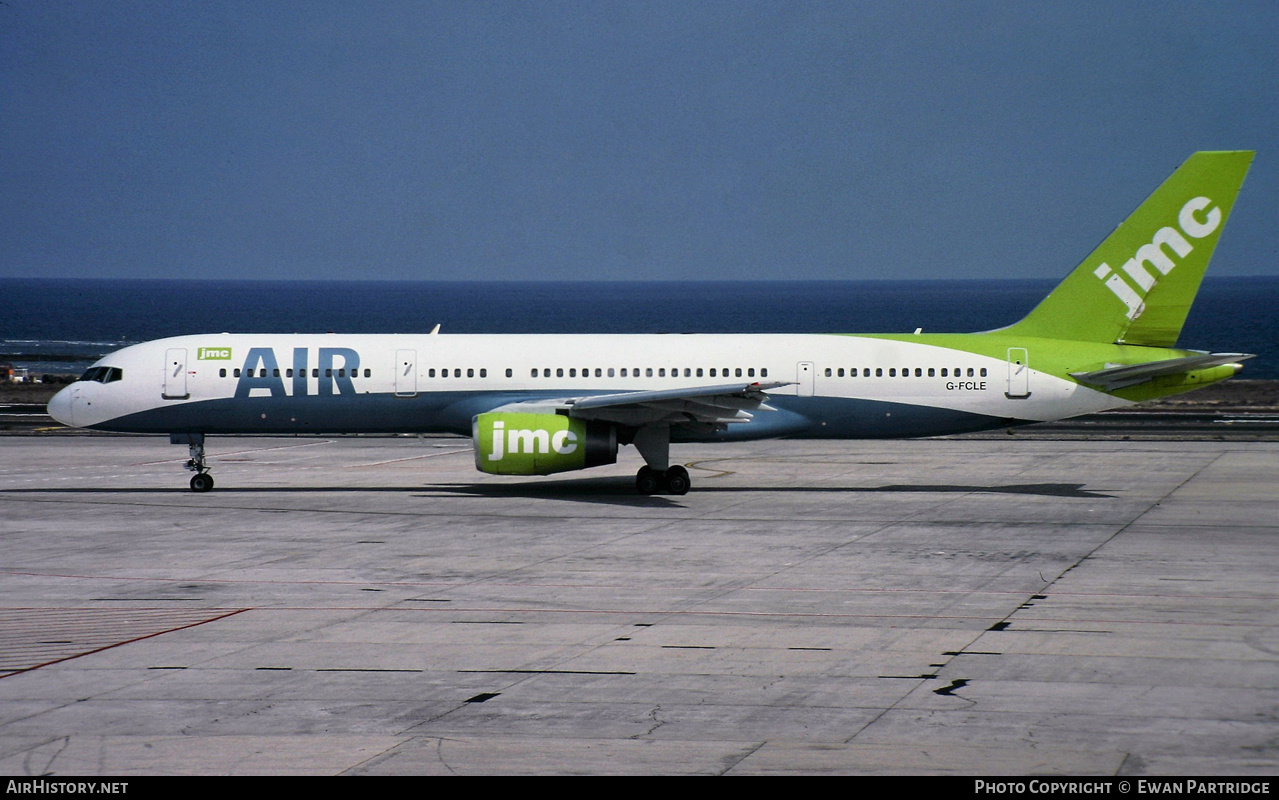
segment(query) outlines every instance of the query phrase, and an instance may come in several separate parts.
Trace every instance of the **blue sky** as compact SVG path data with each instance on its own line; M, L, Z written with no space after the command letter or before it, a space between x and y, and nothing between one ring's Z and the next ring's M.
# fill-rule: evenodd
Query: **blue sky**
M1258 155L1213 264L1214 275L1279 275L1279 107L1279 4L1209 3L499 2L167 2L2 0L0 15L0 277L196 278L486 280L1054 278L1064 275L1194 149L1256 149Z

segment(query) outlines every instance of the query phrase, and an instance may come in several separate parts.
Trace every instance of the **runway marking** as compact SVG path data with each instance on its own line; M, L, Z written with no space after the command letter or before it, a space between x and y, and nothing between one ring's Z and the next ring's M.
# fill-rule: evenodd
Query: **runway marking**
M246 449L214 454L205 454L209 460L224 458L231 456L280 450L303 448L332 444L336 441L331 439L321 441L296 444L281 445L270 447ZM138 462L128 465L133 467L185 462L188 458L182 457L144 462Z
M46 608L0 608L0 679L180 630L186 629L243 613L247 608L221 609L87 608ZM60 634L58 639L46 638Z
M487 587L522 589L570 589L614 592L623 589L636 588L628 584L556 583L520 583L478 580L465 580L458 582L432 581L376 581L307 579L299 580L197 577L172 577L59 573L25 570L0 569L0 575L77 580L96 580L138 583L202 583L226 585L270 585L293 586L298 585L380 587L422 587L456 589ZM1027 596L1027 590L910 588L865 587L851 588L764 586L663 586L664 590L690 592L779 592L805 594L895 594L1009 596ZM1056 591L1044 596L1041 591L1029 596L1031 601L1068 598L1132 599L1252 600L1266 602L1279 600L1279 594L1231 594L1107 593ZM432 598L404 598L411 602L455 602L448 599ZM166 601L173 598L155 598Z
M878 622L895 620L965 622L974 622L988 626L997 615L906 613L879 614L843 612L808 612L765 610L752 611L708 610L696 608L568 608L493 606L434 608L395 606L314 605L310 606L263 606L241 607L210 618L141 636L47 662L54 663L83 655L246 612L350 612L358 614L387 613L506 615L565 615L687 618L691 617L865 620ZM1032 622L1059 625L1067 623L1105 625L1220 627L1254 629L1260 627L1257 623L1202 620L1153 620L1146 619L1053 617L1049 618L1018 618L1018 624ZM140 611L206 612L225 609L194 608L177 610L163 609L136 609L122 606L117 608L22 608L0 609L0 612L74 611L80 613L94 611L128 614ZM1010 634L1021 633L1067 632L1093 634L1113 634L1114 630L1011 628L1001 632ZM447 624L494 625L523 625L528 623L518 620L473 619L465 620L450 619ZM718 649L710 646L660 645L664 648L693 649ZM991 633L988 627L972 632L983 634ZM660 623L647 623L646 627L660 627ZM129 603L129 598L120 598L117 602ZM42 663L27 669L48 665Z
M348 465L348 467L369 467L438 457L470 452L470 447L462 449L457 449L446 452L434 453L388 460Z

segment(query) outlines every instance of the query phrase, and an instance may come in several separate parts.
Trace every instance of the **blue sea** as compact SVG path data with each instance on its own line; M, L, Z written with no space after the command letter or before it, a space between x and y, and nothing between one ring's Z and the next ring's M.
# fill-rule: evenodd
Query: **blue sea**
M871 332L965 332L987 330L1016 322L1053 288L1055 281L621 282L330 282L0 279L0 358L37 373L78 373L103 354L128 344L174 335L217 332L275 332L424 333L439 323L446 333ZM1213 351L1256 353L1240 377L1279 379L1279 277L1206 278L1180 339L1181 347Z

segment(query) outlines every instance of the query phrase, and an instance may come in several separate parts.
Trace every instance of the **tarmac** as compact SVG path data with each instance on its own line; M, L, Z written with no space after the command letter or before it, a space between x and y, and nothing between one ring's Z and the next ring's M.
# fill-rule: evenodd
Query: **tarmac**
M544 478L505 478L477 473L467 439L414 437L210 438L208 450L217 488L205 495L187 491L186 452L163 437L31 435L0 438L0 772L5 775L318 774L654 774L1275 775L1279 763L1279 442L1262 438L1046 438L1001 434L978 438L867 442L779 441L674 448L694 479L686 497L638 496L632 482L640 458L625 447L620 465Z

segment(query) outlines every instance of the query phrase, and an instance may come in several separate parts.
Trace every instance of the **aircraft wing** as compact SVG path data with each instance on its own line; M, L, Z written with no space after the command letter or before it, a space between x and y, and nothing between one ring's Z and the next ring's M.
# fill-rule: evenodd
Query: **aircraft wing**
M1107 365L1104 369L1086 372L1071 372L1071 376L1084 383L1101 387L1107 391L1136 385L1160 376L1178 374L1198 369L1204 369L1238 362L1255 357L1251 354L1231 353L1206 354L1131 365Z
M749 422L757 410L776 410L766 404L768 390L792 384L788 382L753 382L665 390L625 392L514 403L493 411L547 411L548 407L574 418L602 421L636 427L659 424L716 426Z

